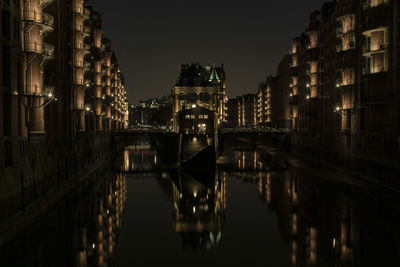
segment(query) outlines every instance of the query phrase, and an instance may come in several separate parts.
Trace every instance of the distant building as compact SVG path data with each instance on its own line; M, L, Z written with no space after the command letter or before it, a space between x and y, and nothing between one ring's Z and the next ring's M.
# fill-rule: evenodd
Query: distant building
M156 99L158 98L151 98L147 100L140 100L139 102L139 106L144 107L150 108L153 109L158 108L160 107L168 104L169 98L168 96L163 96L163 97Z
M228 99L227 106L227 120L226 127L237 127L239 124L238 110L239 108L238 103L238 99L236 98L232 99Z
M221 124L226 121L226 96L225 73L223 66L219 67L211 66L202 67L200 64L195 63L188 65L182 65L180 68L180 72L176 83L172 91L171 95L173 103L173 114L174 130L178 132L179 130L179 112L184 109L189 109L199 107L208 109L214 112L215 123L213 128L216 129Z
M256 94L246 94L248 95L239 96L238 99L238 126L241 127L249 126L253 126L257 125L257 99L258 99Z
M267 78L265 82L261 83L260 84L258 89L257 98L257 124L266 125L270 125L272 121L272 103L271 105L272 100L271 93L276 84L276 78L271 76Z
M290 129L290 111L289 100L290 96L289 77L289 71L290 55L285 55L280 62L278 66L277 74L275 80L275 85L272 89L271 93L272 115L272 126L277 128L284 129Z
M171 127L172 112L170 98L166 96L164 96L158 99L156 98L151 98L147 100L140 100L138 106L130 105L130 127L139 126L150 126L164 128L166 129Z

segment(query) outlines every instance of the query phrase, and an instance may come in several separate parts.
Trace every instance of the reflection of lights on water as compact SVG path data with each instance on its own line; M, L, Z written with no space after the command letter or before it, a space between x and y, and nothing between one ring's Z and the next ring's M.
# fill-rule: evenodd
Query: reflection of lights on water
M193 207L193 213L197 212L196 211L196 209L194 205Z
M129 162L130 164L129 159L129 155L128 150L125 150L124 153L124 167L125 171L129 171Z
M333 238L333 248L337 247L336 246L336 240L337 239Z
M107 214L109 214L109 210L107 208Z
M193 194L193 195L196 199L197 195L197 191L194 191Z
M92 246L93 250L95 247L95 243L93 243Z
M167 172L163 172L162 174L162 178L168 178L168 173Z
M179 197L182 199L182 193L180 193Z

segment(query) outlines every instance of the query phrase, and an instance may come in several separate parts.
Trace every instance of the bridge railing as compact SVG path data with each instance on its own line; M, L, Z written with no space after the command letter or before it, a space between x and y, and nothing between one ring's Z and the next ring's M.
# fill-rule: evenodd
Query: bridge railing
M289 132L289 129L279 129L267 126L258 126L254 127L248 126L250 127L246 127L226 128L222 128L221 131L223 133L276 133Z

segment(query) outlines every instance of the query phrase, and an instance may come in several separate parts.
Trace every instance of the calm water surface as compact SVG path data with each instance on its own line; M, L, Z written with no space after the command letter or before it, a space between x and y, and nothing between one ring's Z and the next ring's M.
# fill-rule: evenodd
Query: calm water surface
M381 190L352 186L335 181L334 176L343 178L341 173L330 173L322 177L315 176L314 168L273 168L267 153L251 147L237 146L225 151L224 166L210 166L202 172L189 172L181 170L162 170L159 156L147 139L142 139L127 148L117 166L121 166L121 171L115 171L100 179L94 179L77 193L58 205L46 218L38 222L0 252L9 264L4 266L80 266L85 263L89 266L358 266L396 266L400 255L399 198L397 194Z

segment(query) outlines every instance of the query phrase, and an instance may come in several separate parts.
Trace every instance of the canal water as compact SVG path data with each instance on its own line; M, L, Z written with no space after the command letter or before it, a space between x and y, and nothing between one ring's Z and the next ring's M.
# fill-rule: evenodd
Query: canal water
M101 177L94 177L61 202L50 212L1 250L0 255L3 259L0 266L38 266L124 266L361 266L397 266L400 257L399 194L381 189L347 182L344 174L306 165L298 167L279 167L274 164L266 151L247 144L237 144L226 147L221 165L205 166L203 171L187 171L179 169L162 169L162 160L148 139L139 139L128 146L111 170Z

